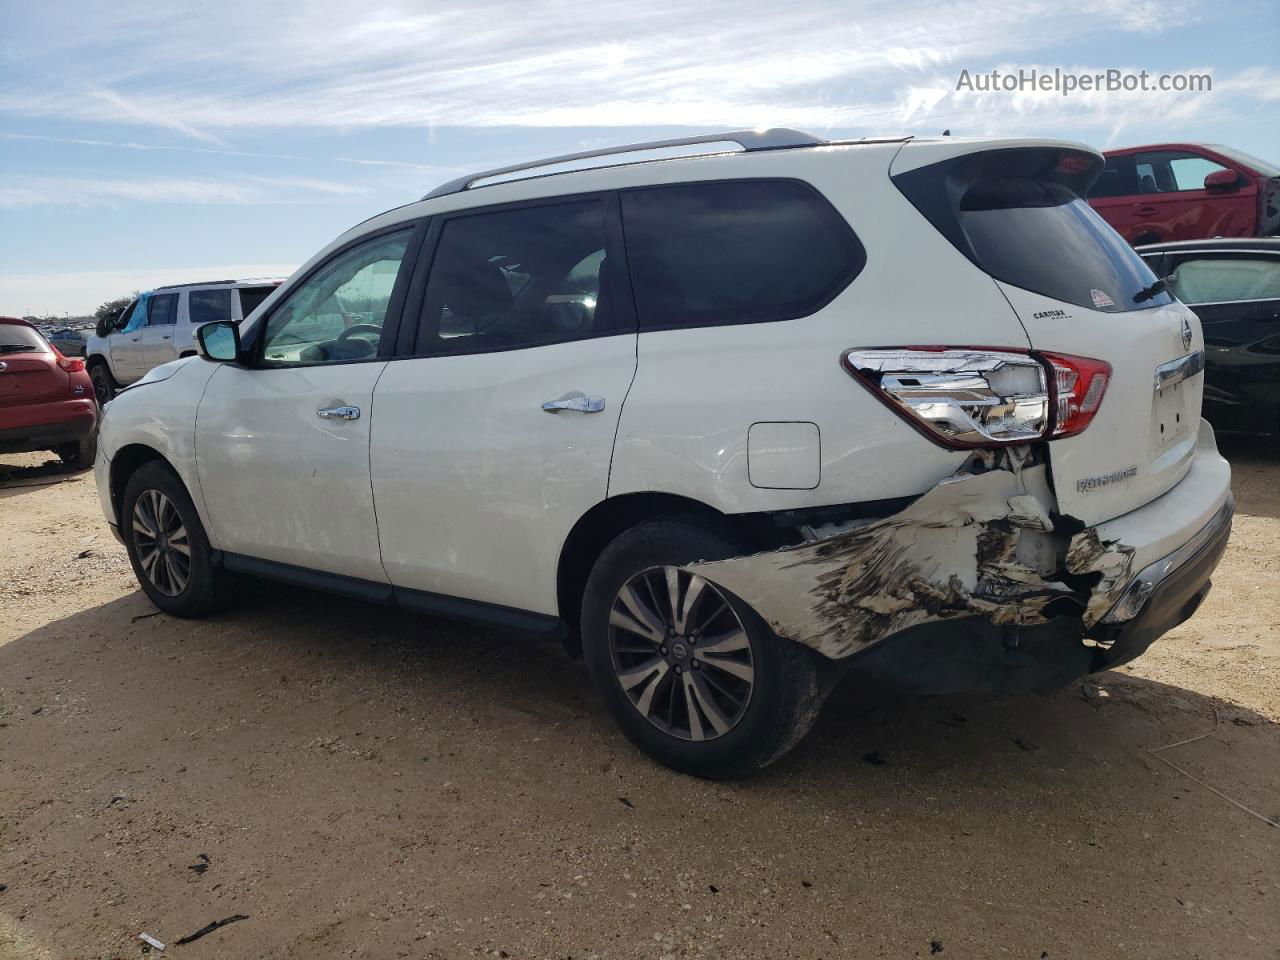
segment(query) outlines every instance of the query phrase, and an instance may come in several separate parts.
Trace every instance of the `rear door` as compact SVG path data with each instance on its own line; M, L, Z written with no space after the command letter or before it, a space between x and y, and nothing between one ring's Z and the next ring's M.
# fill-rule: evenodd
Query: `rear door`
M607 494L611 454L620 411L637 366L634 312L625 278L615 200L609 196L589 195L473 210L435 218L425 249L435 252L416 277L419 323L404 322L403 357L392 361L377 386L370 458L383 562L389 578L411 604L416 592L449 595L553 616L557 611L556 578L560 549L577 520Z
M150 296L144 293L121 317L118 329L107 336L107 348L110 354L110 365L115 379L122 384L129 384L140 378L146 371L144 355L143 337L147 322L147 312Z

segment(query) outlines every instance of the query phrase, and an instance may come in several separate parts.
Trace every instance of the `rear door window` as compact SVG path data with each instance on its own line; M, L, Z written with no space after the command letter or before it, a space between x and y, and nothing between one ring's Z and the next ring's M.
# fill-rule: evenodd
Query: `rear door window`
M848 224L815 189L796 181L735 180L662 186L624 191L621 196L624 232L641 329L780 321L804 316L819 310L850 283L865 263L865 251Z
M189 316L192 324L201 324L217 321L227 321L232 319L232 290L228 288L194 290L189 292Z
M532 347L619 332L619 323L608 251L605 202L594 198L458 215L443 222L423 300L423 315L414 352L418 354L473 353Z

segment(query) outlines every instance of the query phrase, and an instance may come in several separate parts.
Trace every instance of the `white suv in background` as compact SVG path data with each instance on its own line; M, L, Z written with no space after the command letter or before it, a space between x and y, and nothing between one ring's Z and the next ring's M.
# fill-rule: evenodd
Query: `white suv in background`
M101 326L87 342L84 354L98 401L104 405L121 387L135 382L156 366L196 352L194 330L204 323L219 321L239 322L250 315L283 280L279 279L253 279L184 284L160 287L131 302L109 327ZM134 317L139 308L147 313L145 318Z
M104 511L123 538L142 588L164 612L202 616L227 599L232 575L251 574L428 612L559 633L586 665L622 731L662 763L704 776L737 776L778 758L804 735L838 672L848 666L919 691L1049 689L1132 658L1197 609L1229 536L1230 472L1200 414L1204 350L1199 323L1083 199L1104 161L1088 147L1053 141L888 140L835 143L779 129L647 144L476 174L359 225L323 249L244 322L205 325L198 358L162 366L107 407L95 470ZM609 165L605 154L725 142L724 152ZM589 168L547 173L545 164L595 162Z

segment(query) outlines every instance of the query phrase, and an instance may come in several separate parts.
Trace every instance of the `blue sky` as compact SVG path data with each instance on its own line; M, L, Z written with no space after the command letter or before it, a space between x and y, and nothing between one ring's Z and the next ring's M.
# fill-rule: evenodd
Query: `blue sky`
M887 133L1058 136L1106 147L1165 140L1220 142L1280 162L1280 5L1273 0L1104 0L999 2L816 0L513 2L208 2L204 4L1 0L0 5L0 313L85 313L105 299L159 283L288 272L344 229L378 211L418 198L436 183L468 170L598 145L743 127L790 126L833 137ZM959 73L1033 67L1095 73L1109 68L1212 74L1211 93L996 94L956 92Z

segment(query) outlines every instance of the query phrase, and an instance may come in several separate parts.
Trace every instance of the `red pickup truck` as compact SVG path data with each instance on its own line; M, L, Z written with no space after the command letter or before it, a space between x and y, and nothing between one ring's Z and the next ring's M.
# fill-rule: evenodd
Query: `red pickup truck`
M1106 165L1087 198L1100 215L1133 245L1217 237L1251 237L1280 235L1280 167L1231 148L1214 144L1168 143L1105 151Z

